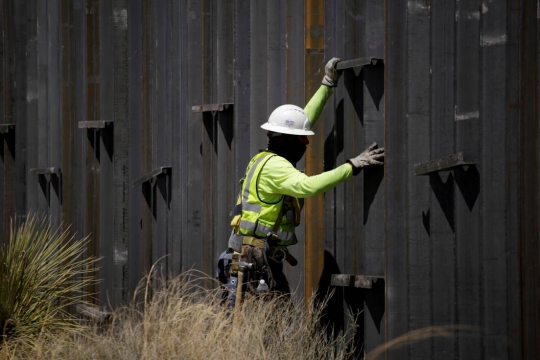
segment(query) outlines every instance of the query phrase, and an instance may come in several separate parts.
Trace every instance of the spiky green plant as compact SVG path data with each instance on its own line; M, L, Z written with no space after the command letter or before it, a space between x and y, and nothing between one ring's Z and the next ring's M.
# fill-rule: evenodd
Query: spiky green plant
M11 221L9 241L0 248L0 340L12 337L31 337L35 334L62 329L76 329L80 326L77 318L69 310L76 304L88 304L89 297L85 290L90 285L95 284L94 275L96 258L84 258L88 238L76 241L69 229L52 231L49 219L39 219L36 215L28 217L26 221L18 226Z

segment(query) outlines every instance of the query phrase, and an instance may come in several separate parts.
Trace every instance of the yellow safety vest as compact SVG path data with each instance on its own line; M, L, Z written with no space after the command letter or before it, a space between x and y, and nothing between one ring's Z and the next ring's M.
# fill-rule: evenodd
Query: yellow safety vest
M240 214L236 216L231 223L235 228L236 233L246 237L252 237L260 239L265 239L271 236L276 240L280 246L289 246L297 243L295 232L295 228L299 223L299 207L297 199L289 196L282 196L277 202L271 203L266 202L260 199L258 192L258 184L261 171L268 160L272 157L277 155L271 152L263 151L253 157L248 165L245 178L244 178L238 200L242 210ZM282 216L281 221L274 232L274 226L281 212Z

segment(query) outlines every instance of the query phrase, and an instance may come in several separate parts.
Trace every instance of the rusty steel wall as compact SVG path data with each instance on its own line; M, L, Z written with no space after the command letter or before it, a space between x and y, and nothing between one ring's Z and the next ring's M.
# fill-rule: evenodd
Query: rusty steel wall
M385 96L385 142L387 153L385 169L386 337L390 339L425 326L451 324L471 325L481 331L477 334L465 334L414 343L388 354L401 358L432 358L531 359L540 357L538 193L538 125L539 3L535 1L446 1L438 2L414 1L402 2L386 1Z
M334 291L322 320L336 329L356 328L357 355L409 332L431 326L471 325L477 332L451 330L451 337L431 337L386 351L387 358L531 359L540 357L540 298L538 182L540 5L538 0L477 1L375 0L305 1L195 0L0 0L1 43L0 194L1 222L0 243L6 243L11 219L23 220L31 211L50 217L53 225L67 227L80 236L91 236L87 255L102 256L98 275L104 280L92 290L99 294L99 305L117 307L130 299L140 279L155 264L158 272L172 276L193 268L213 276L218 255L225 249L230 229L229 218L249 158L266 146L266 133L259 127L276 106L289 102L303 107L321 84L325 63L335 55L344 60L341 80L316 125L308 151L298 167L309 175L332 169L375 142L386 148L385 168L370 168L325 194L303 200L302 224L296 231L301 242L290 249L300 264L285 270L296 296L307 299Z

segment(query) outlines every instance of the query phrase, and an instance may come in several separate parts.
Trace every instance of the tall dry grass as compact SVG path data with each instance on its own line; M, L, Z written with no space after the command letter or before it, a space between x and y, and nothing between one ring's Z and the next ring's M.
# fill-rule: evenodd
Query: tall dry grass
M346 340L351 337L344 334L328 339L326 329L321 328L319 321L323 304L307 306L300 300L278 298L268 299L249 297L245 299L237 321L233 324L232 314L218 307L219 293L215 290L208 290L200 286L201 278L191 273L168 282L161 282L161 286L148 286L155 281L149 281L141 287L136 297L141 301L116 312L111 323L105 327L87 327L83 334L68 331L52 336L48 333L38 337L29 346L27 341L13 341L5 343L0 356L9 359L223 359L346 359L352 350Z
M228 359L349 359L355 354L352 344L353 334L339 334L328 337L328 330L320 326L324 304L310 304L306 307L300 299L246 297L234 323L232 313L218 306L220 294L217 290L209 290L200 284L207 284L209 279L192 271L170 281L163 281L150 276L140 286L131 305L116 311L106 325L94 325L81 321L70 314L67 307L85 303L85 294L80 290L93 279L83 275L95 260L80 260L85 242L75 242L65 233L52 233L46 224L30 219L25 227L13 232L9 250L3 250L0 260L0 308L5 334L8 326L12 336L0 339L0 359ZM387 351L432 337L457 337L458 333L477 330L458 326L448 326L415 330L378 347L366 355L366 359L381 359ZM62 263L69 265L64 272L60 271ZM60 252L66 256L55 257Z

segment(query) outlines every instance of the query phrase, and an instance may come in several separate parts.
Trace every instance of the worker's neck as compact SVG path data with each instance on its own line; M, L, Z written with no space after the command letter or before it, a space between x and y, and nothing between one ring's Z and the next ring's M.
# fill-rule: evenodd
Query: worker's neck
M270 143L268 144L267 150L274 153L284 158L290 162L295 168L297 163L303 156L305 151L305 146L300 147L282 146Z

